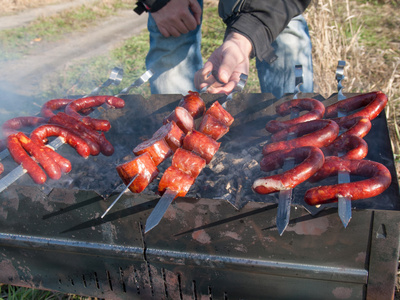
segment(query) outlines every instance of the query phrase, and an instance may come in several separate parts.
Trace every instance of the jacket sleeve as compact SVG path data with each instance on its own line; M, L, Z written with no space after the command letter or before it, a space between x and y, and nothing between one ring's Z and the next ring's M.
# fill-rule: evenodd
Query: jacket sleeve
M279 33L283 31L292 18L304 12L311 0L225 0L220 0L219 5L219 15L227 26L225 36L234 31L246 36L251 42L253 47L252 57L256 56L260 60L271 62L276 59L271 43L275 40Z

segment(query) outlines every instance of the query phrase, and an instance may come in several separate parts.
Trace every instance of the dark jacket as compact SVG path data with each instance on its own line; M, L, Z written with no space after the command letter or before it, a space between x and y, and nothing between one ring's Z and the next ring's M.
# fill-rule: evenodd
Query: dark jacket
M256 56L260 60L264 60L271 63L276 57L271 46L271 44L284 29L293 17L302 14L312 0L219 0L219 14L227 26L225 37L230 31L235 31L247 37L251 42L253 46L253 50L252 57Z

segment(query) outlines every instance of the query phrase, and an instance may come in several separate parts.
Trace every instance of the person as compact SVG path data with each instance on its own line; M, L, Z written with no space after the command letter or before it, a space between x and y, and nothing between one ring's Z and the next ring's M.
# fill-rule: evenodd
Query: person
M229 94L237 84L241 73L249 74L250 59L255 58L261 93L272 93L275 97L280 98L286 93L293 93L295 80L294 69L296 65L302 65L303 75L303 83L300 88L302 92L313 92L313 74L310 37L306 21L302 14L309 4L311 0L275 0L261 1L239 0L220 0L218 6L219 15L227 26L223 43L213 52L204 65L201 53L201 28L202 22L203 0L142 0L138 2L138 14L145 10L149 12L148 25L150 40L150 48L146 58L146 68L153 70L155 74L150 80L151 94L186 94L190 90L199 90L208 85L208 92Z

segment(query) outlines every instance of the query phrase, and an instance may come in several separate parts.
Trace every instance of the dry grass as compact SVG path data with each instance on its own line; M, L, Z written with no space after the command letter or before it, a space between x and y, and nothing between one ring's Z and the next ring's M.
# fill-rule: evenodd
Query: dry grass
M8 14L18 12L23 10L37 7L45 5L59 3L64 2L66 1L56 0L0 0L1 14Z
M399 104L400 96L400 44L399 40L400 32L400 13L397 4L387 4L383 6L371 6L368 2L364 4L355 1L345 0L314 0L305 15L310 27L313 46L313 60L315 76L315 91L326 97L337 91L337 83L335 77L335 71L339 60L346 60L345 77L343 83L345 92L364 92L380 90L387 94L389 98L389 102L386 108L386 113L391 136L393 149L396 157L400 154L400 138L397 119L400 119L397 108ZM392 37L389 42L367 41L370 37L362 36L362 32L370 25L365 23L371 21L372 13L380 17L381 28L374 28L375 32L384 37Z

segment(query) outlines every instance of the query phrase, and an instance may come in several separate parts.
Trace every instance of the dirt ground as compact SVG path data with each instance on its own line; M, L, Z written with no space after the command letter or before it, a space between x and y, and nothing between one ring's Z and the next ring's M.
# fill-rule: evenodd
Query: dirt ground
M30 100L30 95L35 95L38 88L44 77L61 72L68 66L72 64L77 63L82 59L89 58L106 53L126 39L146 28L147 14L137 15L131 10L122 10L117 15L101 21L94 27L67 35L62 40L55 42L39 42L30 55L26 56L19 60L0 63L0 94L3 97L10 97L23 104ZM76 0L72 1L20 11L13 16L9 15L0 17L0 30L2 29L25 25L39 16L48 15L53 14L62 10L86 3L94 2L94 0Z

